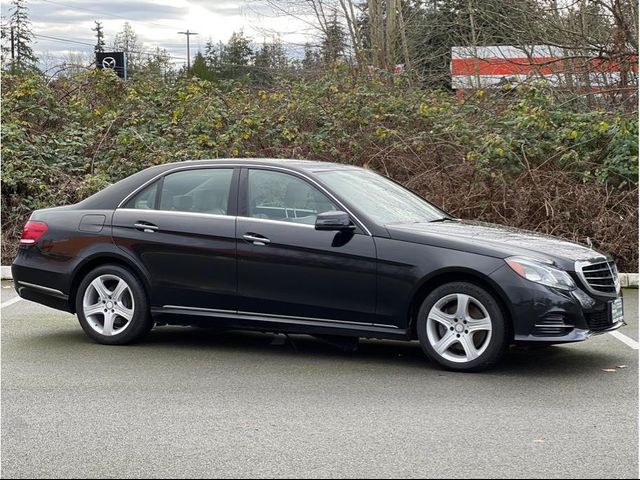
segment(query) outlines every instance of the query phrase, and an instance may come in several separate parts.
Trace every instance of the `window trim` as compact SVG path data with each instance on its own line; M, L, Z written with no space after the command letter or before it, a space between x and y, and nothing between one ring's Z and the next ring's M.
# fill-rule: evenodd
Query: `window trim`
M158 181L158 189L156 193L156 199L154 207L154 210L160 210L161 201L162 191L164 184L164 178L166 177L162 176Z
M155 214L168 215L181 215L201 217L210 217L222 219L233 219L237 216L233 215L215 214L199 212L187 212L183 211L163 210L143 210L141 211L152 212ZM119 211L128 212L140 212L141 210L137 209L125 208L120 208Z

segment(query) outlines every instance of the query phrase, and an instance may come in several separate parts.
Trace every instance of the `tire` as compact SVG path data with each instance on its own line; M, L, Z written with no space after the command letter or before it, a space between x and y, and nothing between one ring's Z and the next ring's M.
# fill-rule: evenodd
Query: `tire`
M105 265L97 268L87 274L80 284L76 296L76 311L80 324L87 335L98 343L109 345L123 345L132 343L139 340L151 330L153 323L149 310L149 303L144 289L138 278L125 268L117 265Z
M422 348L426 355L446 369L454 371L477 372L493 366L503 357L509 346L510 331L504 315L494 296L477 285L465 282L453 282L438 287L425 298L419 310L417 322L417 333Z

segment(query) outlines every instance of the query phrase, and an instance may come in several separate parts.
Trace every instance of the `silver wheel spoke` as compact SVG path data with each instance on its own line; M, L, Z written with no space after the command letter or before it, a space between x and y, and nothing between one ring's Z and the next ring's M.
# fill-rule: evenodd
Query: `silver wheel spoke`
M104 318L103 331L103 335L108 336L113 335L114 314L109 311L107 313L106 311Z
M98 314L103 314L104 312L104 305L101 301L97 303L92 305L85 306L83 307L85 316L87 317Z
M472 319L468 321L467 330L468 328L469 333L481 331L488 331L492 330L492 326L490 318L486 317L481 319Z
M109 296L111 292L107 289L102 281L101 277L98 277L91 282L92 287L95 289L101 299L107 299Z
M120 302L124 293L128 291L128 287L126 283L122 280L120 280L117 285L113 291L111 295L113 300Z
M457 341L456 334L451 331L447 331L443 337L436 343L433 346L437 353L441 355L449 349L449 347Z
M469 309L469 303L470 297L465 294L457 294L457 307L455 316L461 319L465 319L469 317L468 311Z
M474 345L472 337L469 335L463 335L459 340L463 348L468 361L476 359L479 355L478 349Z
M134 313L133 309L129 309L122 305L119 304L114 307L115 313L116 314L121 317L129 321L133 318Z
M428 318L433 320L443 325L448 328L453 324L453 317L445 313L438 309L433 308L429 314Z

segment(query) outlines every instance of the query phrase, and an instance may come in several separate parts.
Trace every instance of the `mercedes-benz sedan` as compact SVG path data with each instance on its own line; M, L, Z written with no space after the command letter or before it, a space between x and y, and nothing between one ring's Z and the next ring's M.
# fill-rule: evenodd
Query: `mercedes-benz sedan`
M74 205L35 211L24 228L19 252L12 269L19 296L76 314L84 331L97 342L113 345L127 344L143 337L154 325L193 325L347 338L418 340L426 355L447 369L477 371L496 364L510 345L547 345L586 340L593 334L614 330L623 325L622 302L615 262L608 256L582 245L539 234L455 218L390 179L366 169L330 163L295 160L229 159L175 163L148 168Z

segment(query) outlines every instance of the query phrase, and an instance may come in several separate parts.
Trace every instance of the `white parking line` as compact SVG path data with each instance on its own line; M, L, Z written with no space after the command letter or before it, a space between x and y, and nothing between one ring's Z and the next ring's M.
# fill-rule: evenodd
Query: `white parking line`
M627 336L617 331L612 331L614 332L609 332L610 334L633 349L638 350L640 346L638 342Z
M22 298L18 296L0 304L0 309L11 305L16 303L21 300L22 300Z

